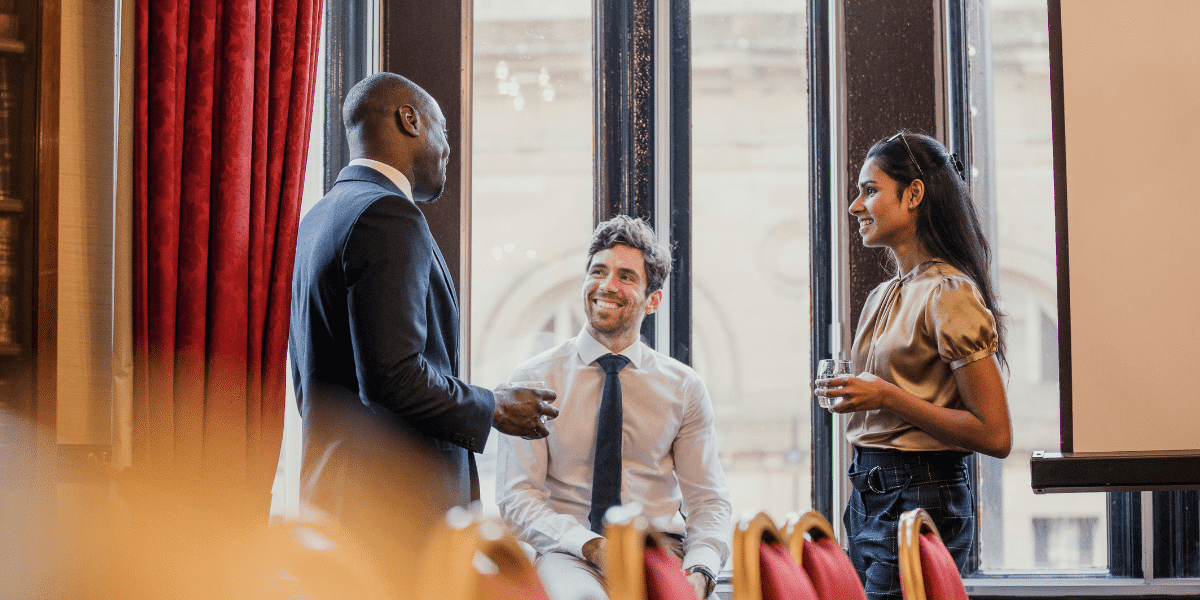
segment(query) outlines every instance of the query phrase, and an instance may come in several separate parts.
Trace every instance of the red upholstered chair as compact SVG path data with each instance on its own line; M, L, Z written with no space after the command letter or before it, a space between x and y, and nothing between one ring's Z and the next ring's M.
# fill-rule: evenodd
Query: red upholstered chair
M420 581L414 583L417 598L422 600L549 600L547 595L528 556L512 534L497 519L481 519L478 515L461 508L455 508L448 511L443 527L439 528L429 542L423 554Z
M631 505L611 508L606 515L605 535L607 542L604 572L608 586L610 600L695 600L695 591L682 570L682 564L667 547L662 534L649 530L647 521L640 513L640 507Z
M939 532L928 514L922 508L902 513L898 526L899 569L903 596L907 600L969 600L958 569L951 555L942 542Z
M802 566L815 590L817 597L821 600L866 600L866 595L863 586L850 559L838 543L833 528L819 512L811 511L789 519L784 532L791 553Z
M743 519L736 525L733 538L733 600L819 600L808 577L789 551L781 534L768 516L761 512L754 516Z

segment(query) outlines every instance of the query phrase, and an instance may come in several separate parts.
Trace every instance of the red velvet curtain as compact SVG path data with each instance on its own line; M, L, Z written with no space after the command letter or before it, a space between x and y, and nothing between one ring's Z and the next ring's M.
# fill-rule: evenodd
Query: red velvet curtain
M207 486L245 486L253 494L268 500L282 436L291 276L310 128L322 0L136 0L134 155L134 344L133 469Z

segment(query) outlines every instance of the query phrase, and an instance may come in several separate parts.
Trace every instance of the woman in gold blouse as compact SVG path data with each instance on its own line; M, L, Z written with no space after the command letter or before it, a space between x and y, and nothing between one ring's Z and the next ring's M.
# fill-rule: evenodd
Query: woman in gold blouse
M930 513L961 571L973 545L975 506L967 473L967 460L973 451L1002 458L1011 452L1012 430L1000 365L1004 360L1004 332L989 273L990 253L958 159L931 137L902 131L870 148L860 172L858 196L850 207L865 246L888 248L897 273L868 296L857 327L852 356L858 375L825 380L817 393L832 398L831 411L848 415L847 436L856 451L848 473L854 489L844 515L850 554L871 600L901 598L896 549L896 524L902 512L919 507Z

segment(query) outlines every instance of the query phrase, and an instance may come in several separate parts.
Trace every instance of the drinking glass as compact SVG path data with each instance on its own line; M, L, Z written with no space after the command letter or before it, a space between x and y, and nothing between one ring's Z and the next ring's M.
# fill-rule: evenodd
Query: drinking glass
M547 389L547 385L545 381L539 381L520 381L510 382L506 385L510 387L520 387L536 389Z
M853 375L853 366L851 361L842 359L821 359L818 364L815 386L821 389L825 389L828 387L820 383L823 380L827 380L832 378ZM824 396L817 396L818 404L824 408L828 408L832 405L840 404L841 398L832 398Z
M528 381L516 381L507 383L507 387L514 387L538 389L548 389L546 382L542 380L530 380ZM541 415L539 419L542 424L547 423L547 418L545 415Z

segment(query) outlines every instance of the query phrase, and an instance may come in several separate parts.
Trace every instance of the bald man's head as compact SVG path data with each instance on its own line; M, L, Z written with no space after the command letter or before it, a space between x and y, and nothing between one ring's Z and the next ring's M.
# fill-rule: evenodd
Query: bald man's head
M389 164L401 171L413 186L414 201L432 201L440 195L445 183L445 174L449 152L446 121L436 101L422 88L405 77L392 73L378 73L366 77L351 89L344 100L342 114L352 158L368 158Z
M361 129L364 125L377 123L381 120L392 118L398 108L404 105L411 105L422 111L427 110L431 104L435 104L431 96L419 86L410 80L397 74L384 72L368 76L352 87L344 100L342 114L345 127L348 131Z

